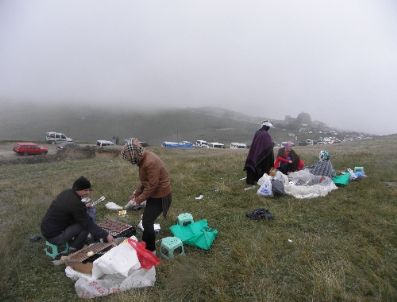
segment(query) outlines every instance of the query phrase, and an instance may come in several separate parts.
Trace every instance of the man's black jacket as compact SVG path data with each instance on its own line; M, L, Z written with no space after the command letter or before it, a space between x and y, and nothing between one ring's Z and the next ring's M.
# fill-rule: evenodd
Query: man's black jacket
M81 199L74 190L68 189L59 194L51 204L41 223L41 232L45 238L53 238L60 234L69 226L77 223L81 225L81 227L91 233L94 238L105 238L109 234L94 223L87 213L85 204L81 200Z

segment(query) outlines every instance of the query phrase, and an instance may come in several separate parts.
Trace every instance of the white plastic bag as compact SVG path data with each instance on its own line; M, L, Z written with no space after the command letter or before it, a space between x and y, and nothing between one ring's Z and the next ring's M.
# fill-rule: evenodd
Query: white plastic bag
M348 167L347 171L348 171L350 175L350 179L351 181L356 180L357 180L357 176L350 167L349 169Z
M87 274L79 272L73 269L69 266L68 265L65 269L65 272L66 276L74 281L76 281L80 278L84 278L88 280L92 280L93 279L91 274Z
M284 189L287 195L291 195L298 199L315 198L325 196L330 192L337 189L336 185L333 182L330 178L325 176L322 181L316 184L308 185L297 185L292 182L288 184L288 182L284 183Z
M107 202L105 205L106 208L110 210L121 210L124 208L120 206L113 202Z
M153 266L150 270L143 269L135 270L131 271L127 278L119 278L114 275L106 275L102 278L97 280L92 280L84 278L80 278L76 281L75 285L75 289L77 294L80 298L92 298L104 296L115 293L128 290L134 288L140 288L144 287L153 286L156 280L156 276L155 267Z
M123 242L109 251L104 255L93 262L92 275L80 273L68 266L65 270L66 275L73 280L77 280L75 284L75 288L77 295L81 298L92 298L106 296L110 294L135 288L154 286L156 279L156 272L154 266L148 270L142 269L135 250L130 244ZM134 236L129 237L136 240Z
M271 178L269 175L265 173L261 178L260 180L261 182L260 188L257 190L257 194L261 196L268 197L269 197L273 196L272 187ZM259 179L258 182L259 184Z
M95 280L105 275L116 275L126 278L129 274L129 270L135 270L140 268L140 263L138 259L136 251L131 245L126 242L123 242L117 246L113 248L102 256L97 259L93 262L92 276ZM135 236L131 236L132 239L137 240Z

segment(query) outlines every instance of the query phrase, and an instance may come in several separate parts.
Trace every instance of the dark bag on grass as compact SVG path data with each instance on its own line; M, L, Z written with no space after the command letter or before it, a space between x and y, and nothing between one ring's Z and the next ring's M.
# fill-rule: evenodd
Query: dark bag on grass
M254 220L263 220L261 219L267 220L271 220L273 219L273 215L266 209L262 208L257 208L259 209L256 209L250 213L247 213L246 216L247 217Z
M283 182L277 179L273 179L271 180L272 186L272 191L274 196L284 195L285 193L284 186Z

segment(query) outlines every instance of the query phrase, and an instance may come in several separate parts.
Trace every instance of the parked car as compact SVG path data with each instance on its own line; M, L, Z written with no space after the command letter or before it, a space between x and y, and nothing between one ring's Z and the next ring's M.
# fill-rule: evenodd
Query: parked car
M106 146L111 146L115 144L111 141L105 140L97 140L96 143L97 146L101 147Z
M209 148L225 148L225 145L223 143L215 142L211 142L207 145L209 145Z
M195 144L194 145L195 147L200 148L209 148L208 143L207 141L203 140L196 140Z
M191 142L187 141L177 142L165 141L160 145L164 148L182 149L190 149L194 146L193 145Z
M74 149L79 147L79 144L78 144L74 142L64 142L60 144L56 147L57 150L61 150Z
M54 144L62 142L72 142L73 140L72 138L68 137L64 134L59 132L49 131L51 132L46 132L46 142Z
M234 142L230 143L230 149L246 149L247 147L248 146L244 143L241 143Z
M15 152L19 155L36 155L47 154L48 152L48 148L39 146L38 144L30 142L19 142L14 145L13 150Z

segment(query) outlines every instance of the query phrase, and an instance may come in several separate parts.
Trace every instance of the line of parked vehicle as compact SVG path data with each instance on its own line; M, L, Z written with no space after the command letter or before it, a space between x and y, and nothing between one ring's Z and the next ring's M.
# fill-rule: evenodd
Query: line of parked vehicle
M57 144L56 150L62 150L76 148L80 146L80 145L74 142L72 138L68 137L63 133L54 131L46 132L45 139L48 144ZM204 140L197 140L194 144L188 141L178 142L172 142L166 141L162 143L162 147L169 148L180 148L184 149L195 148L226 148L225 144L217 142L208 142ZM32 142L18 142L13 146L13 151L19 155L39 155L48 153L48 148L44 147ZM99 139L96 142L96 146L99 147L111 146L115 145L114 141ZM249 147L244 143L232 142L230 145L230 149L245 149ZM144 142L140 142L143 146L147 146L148 144ZM131 138L124 139L124 143L128 142Z
M219 148L226 148L225 144L217 142L208 142L204 140L197 140L194 144L188 141L176 142L174 142L166 141L161 144L163 148L178 148L182 149L197 148L210 148L214 149ZM231 142L233 143L230 143L230 149L246 149L247 145L244 143Z

